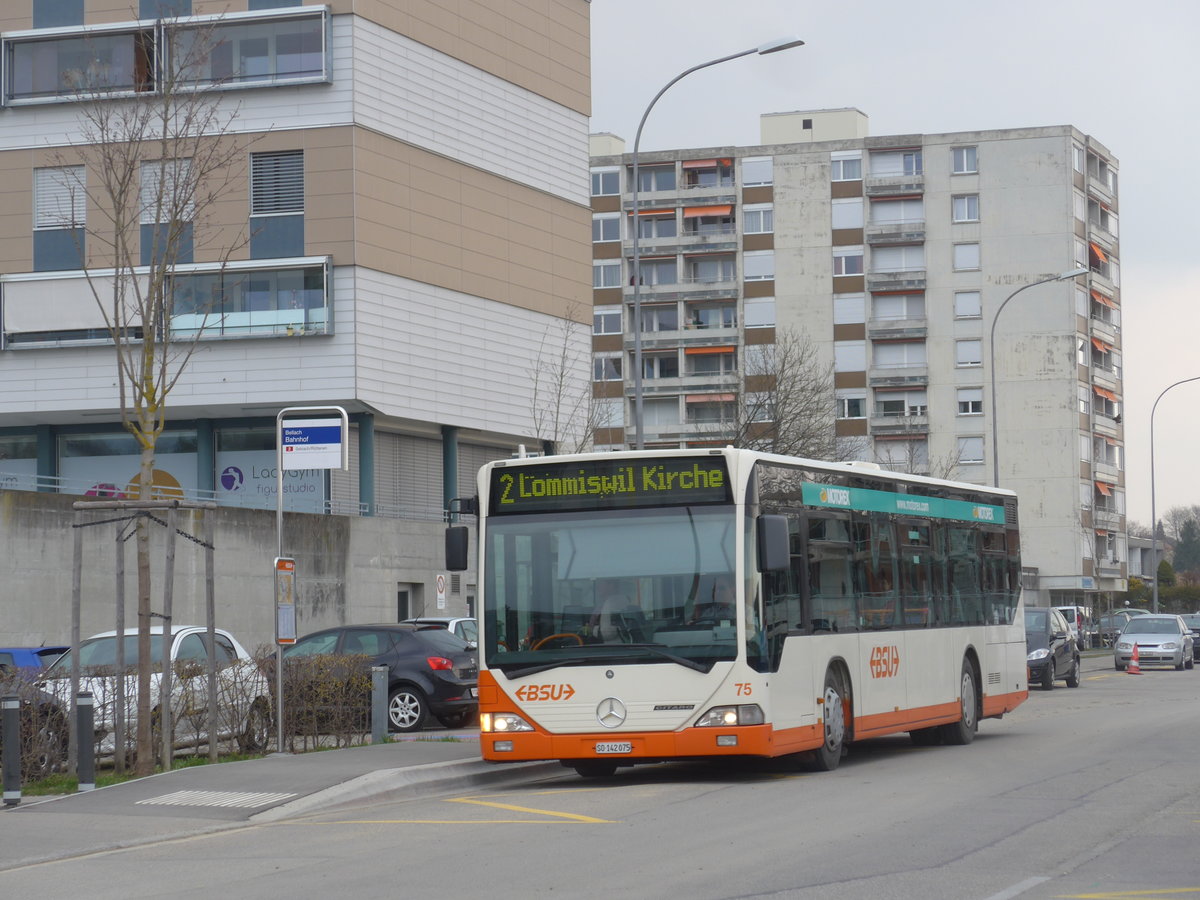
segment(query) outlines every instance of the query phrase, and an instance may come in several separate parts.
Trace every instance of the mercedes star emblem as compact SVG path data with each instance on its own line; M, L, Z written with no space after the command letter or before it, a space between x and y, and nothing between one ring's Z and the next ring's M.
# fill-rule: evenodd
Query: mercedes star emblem
M599 724L607 728L617 728L625 722L627 714L624 704L616 698L610 697L601 701L597 707L596 714Z

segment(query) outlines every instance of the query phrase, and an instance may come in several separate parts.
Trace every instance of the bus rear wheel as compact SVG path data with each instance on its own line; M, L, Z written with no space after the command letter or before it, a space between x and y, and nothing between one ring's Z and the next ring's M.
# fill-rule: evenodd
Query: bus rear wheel
M832 771L836 769L846 751L847 724L849 713L850 701L840 678L834 670L830 669L826 674L823 695L823 725L824 739L821 747L814 751L813 760L815 768L820 771Z
M940 726L943 742L948 745L966 745L973 741L978 725L978 694L974 669L969 660L964 658L962 668L960 686L960 698L961 716L960 721Z

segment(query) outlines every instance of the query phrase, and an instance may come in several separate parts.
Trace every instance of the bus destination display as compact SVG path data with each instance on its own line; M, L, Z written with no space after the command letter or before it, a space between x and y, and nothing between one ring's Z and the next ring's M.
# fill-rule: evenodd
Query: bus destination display
M731 494L727 468L723 456L678 458L592 460L496 468L493 472L490 493L489 514L498 514L671 505L688 505L730 502Z

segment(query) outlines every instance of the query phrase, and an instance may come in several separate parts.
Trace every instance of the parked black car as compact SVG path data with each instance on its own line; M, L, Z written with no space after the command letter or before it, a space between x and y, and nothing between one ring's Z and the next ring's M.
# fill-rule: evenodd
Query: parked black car
M284 661L317 655L367 656L372 666L388 666L388 723L390 731L407 732L421 730L431 714L447 727L460 727L478 712L477 682L478 668L476 652L467 642L443 627L425 627L409 624L346 625L325 629L303 637L283 652Z
M1044 690L1052 690L1055 680L1064 679L1068 687L1074 688L1080 685L1080 657L1077 643L1066 620L1057 609L1045 607L1026 607L1024 612L1027 650L1028 679L1030 684L1039 683Z
M1200 662L1200 613L1193 614L1183 614L1180 617L1191 631L1193 636L1193 662Z

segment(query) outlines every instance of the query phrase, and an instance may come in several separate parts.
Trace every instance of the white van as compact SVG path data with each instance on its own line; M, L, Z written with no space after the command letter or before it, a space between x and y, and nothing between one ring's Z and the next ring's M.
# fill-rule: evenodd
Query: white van
M1054 607L1064 616L1076 641L1078 647L1082 650L1091 648L1091 635L1088 626L1088 609L1080 606L1059 606Z

